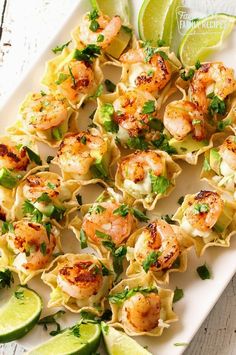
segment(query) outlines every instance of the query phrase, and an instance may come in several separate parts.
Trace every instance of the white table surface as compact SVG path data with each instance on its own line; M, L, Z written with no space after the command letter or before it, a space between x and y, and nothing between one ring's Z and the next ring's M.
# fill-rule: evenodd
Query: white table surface
M2 34L0 30L0 105L4 99L14 88L18 83L23 75L34 61L45 46L50 38L57 32L64 17L76 0L0 0L0 21L2 29ZM236 274L215 306L186 350L185 355L236 355ZM0 355L18 355L23 354L24 349L13 342L5 345L0 345ZM219 12L236 10L235 0L223 0L224 8L219 8ZM222 0L198 0L199 6L208 6L210 9L212 4L222 6ZM5 118L0 116L1 121Z

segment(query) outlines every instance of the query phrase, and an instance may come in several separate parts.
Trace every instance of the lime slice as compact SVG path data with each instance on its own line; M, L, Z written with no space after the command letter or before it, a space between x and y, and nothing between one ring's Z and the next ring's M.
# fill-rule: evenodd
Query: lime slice
M100 325L96 324L84 324L78 325L78 331L74 333L71 328L64 331L63 333L59 334L48 341L37 347L26 353L29 355L74 355L72 354L81 355L89 355L96 351L100 343L101 329Z
M174 33L177 23L177 18L176 14L177 12L177 8L181 5L181 1L183 0L173 0L172 3L169 8L166 17L164 25L164 31L162 37L166 44L170 46L171 44Z
M93 8L99 10L110 17L112 17L116 15L120 16L124 25L129 25L130 23L130 17L129 4L128 0L119 0L115 1L107 0L90 0L90 2Z
M175 9L177 1L173 0L144 0L141 8L139 12L138 23L139 35L142 40L147 40L158 41L158 39L162 39L164 33L167 41L166 44L169 45L171 41L173 29L174 29L174 23L172 26L172 21L175 21L175 16L172 14ZM172 29L170 34L169 29Z
M224 14L215 14L194 22L195 26L189 29L184 36L180 45L179 50L179 55L182 62L184 66L191 66L195 64L198 59L201 61L205 60L209 54L210 54L220 47L227 36L230 34L234 27L236 22L236 17Z
M115 329L114 328L109 326L105 323L102 323L102 332L106 348L109 355L125 355L129 354L142 355L153 355L145 349L134 340L124 333Z
M25 287L18 287L14 294L4 306L0 308L0 343L9 342L18 339L22 337L30 331L39 320L42 309L42 302L40 297L37 293L32 290Z

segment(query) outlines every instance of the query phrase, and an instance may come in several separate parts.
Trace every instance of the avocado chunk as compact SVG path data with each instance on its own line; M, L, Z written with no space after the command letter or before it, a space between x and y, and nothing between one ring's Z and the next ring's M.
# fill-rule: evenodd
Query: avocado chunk
M130 32L125 28L127 27L122 26L119 33L118 34L108 47L106 49L106 53L112 56L113 57L118 59L128 45L129 42L131 38L131 30Z
M19 180L18 179L14 174L10 172L7 168L4 167L0 169L0 185L8 189L13 189L17 184Z
M225 204L223 211L222 211L220 216L214 226L214 230L219 233L223 233L230 224L232 222L233 216L233 211L231 207L226 205Z
M210 165L211 169L215 171L219 176L220 174L220 169L221 157L217 149L213 148L210 151Z
M189 135L184 139L180 141L179 141L174 138L170 139L169 144L171 147L175 148L178 154L184 154L189 153L200 150L202 148L206 146L209 142L205 140L201 141L197 141L194 139Z

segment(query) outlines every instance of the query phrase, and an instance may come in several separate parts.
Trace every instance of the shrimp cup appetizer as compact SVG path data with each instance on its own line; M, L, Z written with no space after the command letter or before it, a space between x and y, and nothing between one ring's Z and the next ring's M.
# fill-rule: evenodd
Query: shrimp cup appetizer
M67 224L68 213L72 208L76 206L76 194L80 187L80 185L75 181L64 181L58 174L50 172L39 172L28 176L18 185L16 190L15 201L13 208L13 218L18 220L23 218L25 216L31 218L37 215L37 218L44 222L51 221L59 227L64 226Z
M106 134L111 134L120 145L126 148L133 149L141 149L154 148L157 141L159 142L162 135L163 126L162 122L158 117L158 105L154 96L148 92L135 89L127 89L121 84L117 86L117 91L113 94L103 95L98 101L98 108L94 117L94 123Z
M48 267L53 258L53 254L61 250L59 238L59 233L57 229L49 223L47 224L42 224L31 221L27 219L22 219L21 221L10 223L6 222L3 227L5 233L0 238L0 265L8 268L17 273L21 284L26 284L31 279Z
M72 312L77 313L84 311L90 312L98 315L102 315L104 311L104 304L105 298L108 294L112 284L113 275L110 262L106 259L99 259L92 255L88 254L66 254L55 259L47 270L43 273L42 278L43 282L51 288L50 301L49 299L48 307L54 307L63 306Z
M60 166L64 180L77 180L83 185L100 182L106 185L112 175L112 168L120 156L120 152L111 136L102 136L96 129L92 129L89 131L82 131L78 133L71 133L67 134L61 143L56 156L57 157L51 162Z
M58 146L65 135L69 131L71 132L77 129L77 114L69 105L67 99L58 93L46 93L42 91L39 93L29 93L20 107L19 112L19 120L11 127L11 131L19 131L34 137L38 140L43 142L53 147Z
M169 274L172 272L184 272L187 267L187 250L193 245L191 238L189 238L187 234L180 230L179 226L169 224L163 220L159 219L152 222L132 234L127 243L128 248L127 255L127 259L131 262L126 272L128 276L132 277L135 275L145 272L151 272L158 283L169 283Z
M97 199L93 204L82 205L81 210L82 216L82 220L77 216L72 220L69 226L72 229L80 243L82 249L88 245L95 249L100 254L107 257L112 256L117 256L121 250L124 257L126 253L125 244L130 235L133 233L136 228L138 220L145 221L149 219L139 210L125 204L121 201L121 197L111 189L109 187L109 191L105 190Z
M236 202L236 194L235 190L236 178L236 136L228 136L226 139L224 134L216 134L214 141L214 147L205 153L205 158L201 175L201 178L205 179L210 184L215 188L223 193L227 193L232 199L232 202ZM225 138L224 140L221 138Z
M221 62L209 62L205 63L197 63L195 67L188 68L183 72L181 73L181 77L177 81L177 86L183 93L185 98L187 96L190 101L195 104L198 110L203 113L207 122L211 125L214 130L224 130L226 126L231 125L234 113L231 109L232 105L232 98L234 102L235 100L236 82L233 69L227 67Z
M94 10L84 15L80 24L72 32L72 37L75 43L78 47L90 45L95 44L101 48L102 53L115 58L119 58L119 57L129 44L131 38L132 30L126 26L122 26L122 20L120 16L115 16L111 18L108 16L94 9ZM103 61L107 59L102 58Z
M1 220L7 220L11 219L12 211L12 207L14 203L14 197L15 189L20 182L21 179L32 171L37 170L42 163L40 156L38 154L37 147L32 139L31 139L25 135L19 135L15 136L4 136L0 137L0 196L1 216L2 216Z
M211 126L207 122L205 115L198 107L195 103L191 102L186 99L177 101L173 101L167 105L165 109L163 123L165 128L168 132L169 138L169 144L171 148L175 150L173 157L187 161L190 164L197 164L198 157L212 146L212 143L210 139L213 132L214 132Z
M99 85L103 81L103 76L97 57L100 53L100 48L96 45L90 45L81 50L76 48L71 52L66 46L63 50L61 54L47 63L44 76L41 83L45 85L51 90L59 93L68 100L69 104L75 109L78 110L86 98L94 96Z
M112 289L108 297L112 312L112 318L111 323L114 327L123 329L125 333L131 336L147 335L150 336L160 336L163 332L164 328L168 328L172 322L178 321L177 315L172 311L174 292L168 289L163 289L158 286L150 273L134 278L132 278L123 280Z
M119 59L122 64L122 73L121 80L126 86L149 92L158 99L159 104L163 103L176 89L172 84L172 79L175 73L181 68L181 64L172 51L171 53L168 47L154 47L149 44L144 44L134 40L133 48L124 53Z
M172 159L166 152L157 150L151 151L137 151L120 159L116 173L115 182L116 187L123 192L124 200L127 204L138 203L142 204L145 209L149 210L153 210L158 200L167 196L174 188L176 179L181 172L181 168Z
M223 199L221 195L214 191L207 191L203 190L194 195L186 195L182 204L173 217L173 219L179 222L180 228L190 236L191 236L194 244L197 255L200 256L204 254L205 250L209 247L214 246L229 247L231 236L235 233L236 221L235 207L229 202Z

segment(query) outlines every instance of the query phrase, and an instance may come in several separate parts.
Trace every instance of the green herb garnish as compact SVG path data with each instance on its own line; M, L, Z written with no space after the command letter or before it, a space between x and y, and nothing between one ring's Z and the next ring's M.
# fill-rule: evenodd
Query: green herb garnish
M61 331L61 327L59 323L57 321L58 318L62 316L65 312L64 310L60 310L53 314L52 314L40 319L38 322L39 325L43 325L43 327L46 331L48 329L48 325L55 325L56 327L57 328L49 333L52 336L54 336L60 333Z
M173 301L174 303L178 301L184 297L184 293L182 289L180 289L177 287L176 287L174 292L174 296Z
M199 276L202 280L211 279L211 275L209 270L206 265L206 264L203 265L198 267L196 270Z
M14 279L12 273L9 269L5 269L0 271L0 289L6 288L10 288L12 283L14 283Z
M116 86L113 82L108 79L106 79L104 83L105 83L106 89L107 91L112 93L113 92L115 91L116 87Z
M58 44L54 49L53 47L52 52L56 54L59 53L61 53L62 52L64 48L68 47L69 45L72 41L71 40L66 43L59 46Z

